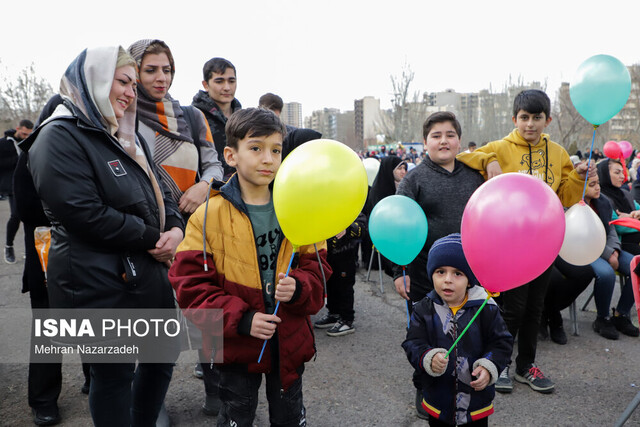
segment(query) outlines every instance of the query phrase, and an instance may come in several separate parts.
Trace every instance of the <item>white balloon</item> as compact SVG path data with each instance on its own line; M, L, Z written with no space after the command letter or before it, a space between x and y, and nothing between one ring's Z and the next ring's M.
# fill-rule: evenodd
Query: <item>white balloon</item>
M603 223L596 213L587 205L582 201L576 204L566 211L565 216L566 225L565 232L564 241L559 253L560 257L570 264L581 266L590 264L598 259L603 253L606 243L606 232Z
M369 186L372 186L380 167L380 162L378 159L369 157L364 159L363 162L366 172Z

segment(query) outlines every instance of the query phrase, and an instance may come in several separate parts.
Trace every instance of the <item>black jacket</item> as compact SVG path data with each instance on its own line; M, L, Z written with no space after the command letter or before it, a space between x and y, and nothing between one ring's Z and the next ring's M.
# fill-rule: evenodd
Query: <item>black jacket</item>
M0 139L0 194L13 194L12 185L12 178L15 167L17 163L18 155L14 142L14 136L16 131L13 129L5 131L5 137Z
M228 165L224 159L224 149L226 145L226 139L225 128L227 119L221 111L215 102L206 91L200 90L193 98L192 105L202 111L206 118L210 128L219 160L221 161L224 170L223 179L226 182L236 169ZM240 103L235 97L231 104L232 111L234 112L242 108Z
M169 308L175 305L165 266L154 260L147 250L153 248L160 235L158 209L151 183L146 173L105 130L94 126L70 104L65 104L75 114L56 118L40 127L24 142L22 148L29 151L29 169L46 214L52 225L52 240L49 254L48 289L51 306L57 308ZM166 231L175 226L183 227L182 219L177 207L165 190ZM140 142L148 158L151 158L145 143ZM156 173L157 181L162 185L160 178Z

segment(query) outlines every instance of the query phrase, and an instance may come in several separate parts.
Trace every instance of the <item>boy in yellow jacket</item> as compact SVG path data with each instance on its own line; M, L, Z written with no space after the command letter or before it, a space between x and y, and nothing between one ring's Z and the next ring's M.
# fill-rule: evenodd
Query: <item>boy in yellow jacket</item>
M543 180L554 190L565 207L569 207L578 202L581 198L585 178L596 174L594 163L589 167L583 161L574 168L567 151L543 132L552 120L550 113L551 105L549 97L541 90L526 90L519 93L514 100L512 120L516 128L505 138L490 143L470 153L460 153L457 158L468 166L481 171L490 179L504 172L515 172L529 174ZM503 301L504 319L510 332L514 337L518 334L518 354L516 358L515 380L528 385L534 390L543 393L553 393L554 383L543 375L541 371L535 364L537 337L546 291L550 279L551 265L547 270L531 282L502 294ZM496 384L496 391L510 393L513 387L507 366L502 372Z

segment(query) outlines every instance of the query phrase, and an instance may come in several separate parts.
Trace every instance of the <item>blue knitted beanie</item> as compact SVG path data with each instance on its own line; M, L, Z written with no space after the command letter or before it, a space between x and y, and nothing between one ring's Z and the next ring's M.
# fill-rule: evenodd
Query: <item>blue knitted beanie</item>
M432 280L433 274L436 269L440 267L447 266L453 267L461 271L467 276L470 286L479 284L467 261L464 254L461 241L461 236L458 232L439 239L434 242L428 254L427 271L429 279Z

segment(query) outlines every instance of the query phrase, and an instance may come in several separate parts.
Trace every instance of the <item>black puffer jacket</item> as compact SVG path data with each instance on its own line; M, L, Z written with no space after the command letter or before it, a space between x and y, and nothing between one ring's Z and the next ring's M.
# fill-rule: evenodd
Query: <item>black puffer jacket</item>
M17 163L18 153L15 147L14 142L15 129L11 129L6 131L5 132L5 137L0 139L0 194L13 194L12 187L12 176Z
M206 118L210 128L219 160L221 161L224 170L223 179L226 182L236 169L228 165L224 159L224 149L226 145L226 139L225 128L227 119L221 111L215 102L206 91L200 90L193 98L192 105L202 111ZM234 98L231 104L232 112L239 111L242 107L239 101Z
M58 308L169 308L175 305L165 266L154 259L146 250L153 248L160 236L158 208L151 183L145 172L104 129L97 128L70 104L64 104L74 113L58 117L38 128L20 147L29 151L29 168L46 214L52 224L52 240L49 254L48 287L51 306ZM175 204L165 190L166 231L175 226L183 228L182 218ZM147 157L151 158L145 143L141 142ZM163 189L162 180L155 174Z

